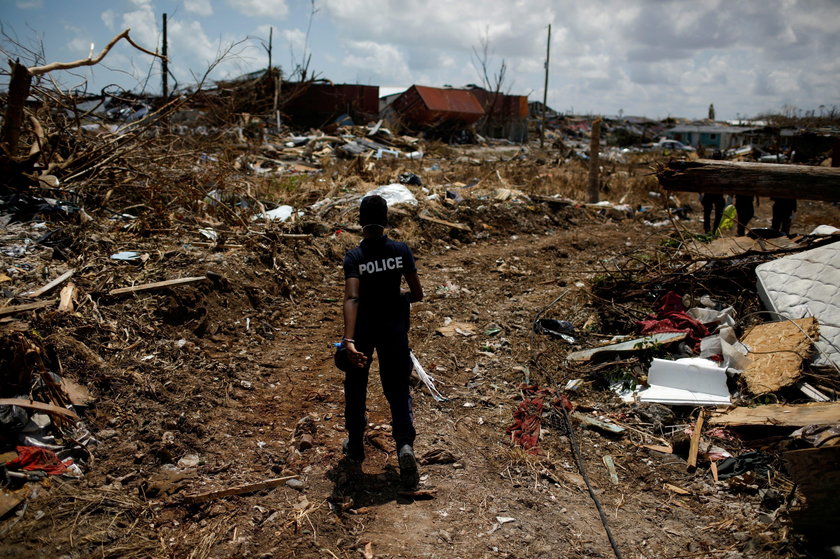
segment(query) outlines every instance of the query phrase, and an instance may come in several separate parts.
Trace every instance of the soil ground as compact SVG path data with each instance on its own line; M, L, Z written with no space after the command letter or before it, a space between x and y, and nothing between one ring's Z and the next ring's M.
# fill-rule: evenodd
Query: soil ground
M544 423L538 454L515 448L507 432L526 383L563 387L568 379L584 378L583 388L569 396L581 412L609 417L636 427L617 439L573 423L586 470L624 558L699 557L793 557L801 554L785 520L763 507L758 480L714 483L707 467L688 473L683 458L639 447L662 435L583 371L571 367L561 358L572 349L589 347L618 332L599 329L598 299L590 292L593 280L631 255L645 253L673 235L672 226L653 227L638 219L613 220L587 208L471 201L457 215L474 229L472 236L407 217L399 222L392 236L408 240L415 252L427 299L412 306L411 348L448 401L436 402L420 382L413 388L418 458L448 450L452 461L422 465L421 495L401 496L388 414L374 363L369 390L369 428L362 472L351 472L341 459L340 444L344 437L342 375L333 365L331 343L341 338L342 256L359 238L347 231L306 240L242 233L226 236L231 249L195 246L178 233L147 236L93 225L81 231L85 264L75 281L90 292L102 292L101 281L154 281L159 270L177 271L177 277L216 271L223 279L127 297L90 298L74 315L42 313L25 325L40 332L58 352L68 375L91 389L96 399L83 418L99 441L82 480L51 479L26 486L27 508L0 521L0 557L85 557L377 557L470 558L609 557L614 555L563 431ZM294 475L303 487L279 487L187 505L183 496ZM534 314L560 296L545 316L572 322L580 331L577 345L531 333ZM821 223L840 225L836 206L803 201L794 228L804 232ZM129 246L151 255L145 265L115 264L107 256ZM435 332L450 319L470 327L447 337ZM761 201L753 226L769 225L770 201ZM684 229L701 232L697 202ZM613 458L619 483L614 484L602 458ZM773 487L790 490L790 483L780 474ZM80 340L91 352L72 351ZM305 433L312 436L312 446L300 443Z

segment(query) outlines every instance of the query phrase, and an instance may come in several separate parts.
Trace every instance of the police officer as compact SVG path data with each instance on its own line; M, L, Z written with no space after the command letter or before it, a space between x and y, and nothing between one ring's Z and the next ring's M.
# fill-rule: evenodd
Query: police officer
M364 237L359 246L349 251L344 257L345 293L343 306L344 322L343 348L349 362L345 368L345 421L348 437L344 442L344 452L351 461L364 461L364 432L366 425L366 398L369 368L374 350L377 354L383 391L390 407L392 420L392 435L396 443L401 477L404 484L414 486L419 480L417 462L412 448L416 434L413 424L412 400L409 389L409 379L412 368L408 339L410 302L422 301L423 293L412 252L406 244L389 239L384 232L387 222L387 202L379 195L364 197L360 206L359 220ZM401 279L405 277L409 291L401 291Z

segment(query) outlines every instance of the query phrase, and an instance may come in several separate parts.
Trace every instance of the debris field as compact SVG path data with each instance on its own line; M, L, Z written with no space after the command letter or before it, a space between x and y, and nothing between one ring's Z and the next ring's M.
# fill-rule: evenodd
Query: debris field
M591 165L565 148L482 138L464 146L390 131L380 123L248 135L248 124L219 123L202 131L173 123L191 99L176 98L128 123L78 125L70 106L41 106L19 137L32 157L5 155L0 205L0 557L529 557L810 557L837 543L830 527L837 514L840 364L833 335L840 327L837 287L840 210L830 200L800 200L791 235L739 237L731 230L704 236L697 194L666 190L658 182L685 163L654 151L601 156L596 202L586 201ZM347 470L340 452L344 434L342 374L333 364L333 344L342 337L343 255L359 243L358 204L371 191L389 200L392 237L412 247L427 297L412 307L411 347L428 378L413 385L421 482L415 491L400 487L389 413L374 366L369 386L367 456L360 473ZM772 202L765 197L756 208L752 229L769 228ZM806 280L814 289L792 290Z

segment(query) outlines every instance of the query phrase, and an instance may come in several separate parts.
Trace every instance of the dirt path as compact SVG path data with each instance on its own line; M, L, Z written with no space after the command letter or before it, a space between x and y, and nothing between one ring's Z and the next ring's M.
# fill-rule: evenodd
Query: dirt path
M558 317L581 323L588 312L574 284L596 267L596 261L623 252L650 232L641 225L592 224L582 245L579 231L563 231L547 236L521 236L494 243L464 246L420 259L418 266L430 298L413 309L412 347L450 401L437 403L421 385L414 390L418 433L416 448L419 457L440 449L453 453L455 463L424 465L421 488L434 491L434 498L411 500L399 496L392 441L387 435L389 417L376 374L371 374L368 455L361 477L349 477L340 469L338 449L343 438L339 373L332 365L326 346L340 335L339 303L314 304L288 333L298 344L281 335L266 358L279 368L267 378L283 387L279 396L258 389L249 400L268 417L287 417L301 406L317 427L314 448L296 454L307 487L303 493L280 489L307 518L295 520L302 533L296 554L352 556L369 543L375 557L499 557L612 556L605 533L573 460L566 438L548 427L543 434L543 456L532 456L512 447L505 432L519 399L519 388L529 356L530 323L533 313L567 290L569 300L552 310ZM624 440L612 440L591 431L577 430L587 467L625 557L665 557L738 547L736 520L723 532L709 530L750 505L722 494L701 475L687 475L683 460L636 448ZM434 334L447 318L471 324L476 335L445 337ZM309 298L321 300L337 296L341 278L332 273L323 290ZM611 454L618 468L619 485L611 484L602 456ZM684 499L662 488L664 483L690 488L694 496ZM264 438L289 440L290 424L275 430ZM498 326L500 334L485 334Z
M6 524L0 556L225 558L230 557L609 557L614 556L570 449L566 435L544 424L539 455L514 448L506 432L521 398L523 381L552 387L582 375L561 360L570 346L530 332L535 312L562 296L546 316L574 322L583 348L600 338L583 330L583 324L597 324L598 314L588 287L595 276L658 242L670 232L630 220L617 222L582 211L543 233L497 234L470 244L440 236L415 250L427 299L413 307L412 348L448 401L436 402L421 384L414 389L418 457L449 452L452 459L423 465L421 486L432 498L400 497L388 413L374 365L370 386L367 456L361 476L350 476L341 466L339 447L343 437L341 374L335 369L329 344L340 337L341 254L353 241L288 245L224 253L169 251L159 245L163 266L218 268L235 287L211 286L182 290L170 297L132 298L120 315L103 304L102 324L120 324L157 337L142 348L121 330L101 331L67 316L60 327L108 357L107 367L91 364L76 368L104 394L85 419L102 440L84 480L37 485L20 523ZM762 517L756 486L714 484L707 469L687 474L684 460L635 446L651 440L634 431L614 439L574 425L586 467L624 558L780 556L780 528ZM588 381L572 398L582 413L607 415L632 424L631 409ZM283 476L296 476L303 483L188 505L182 497ZM184 324L151 328L199 307L210 309ZM452 320L465 335L442 336L435 331ZM608 455L614 460L619 483L613 484L602 458ZM530 362L537 352L542 371Z

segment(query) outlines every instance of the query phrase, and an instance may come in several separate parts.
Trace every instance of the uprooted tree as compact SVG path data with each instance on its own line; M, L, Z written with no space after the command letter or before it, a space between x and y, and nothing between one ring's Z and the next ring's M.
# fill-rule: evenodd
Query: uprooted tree
M152 56L162 58L161 54L144 49L129 37L130 28L113 37L97 56L91 55L87 58L65 63L55 62L39 66L26 67L18 61L9 61L11 68L11 75L2 130L0 130L0 177L3 177L0 189L21 188L32 181L31 174L44 146L45 139L42 127L34 116L30 115L35 141L30 147L27 155L19 156L19 143L25 120L25 103L32 87L33 78L57 70L65 70L95 65L102 61L117 42L124 39L133 47Z

